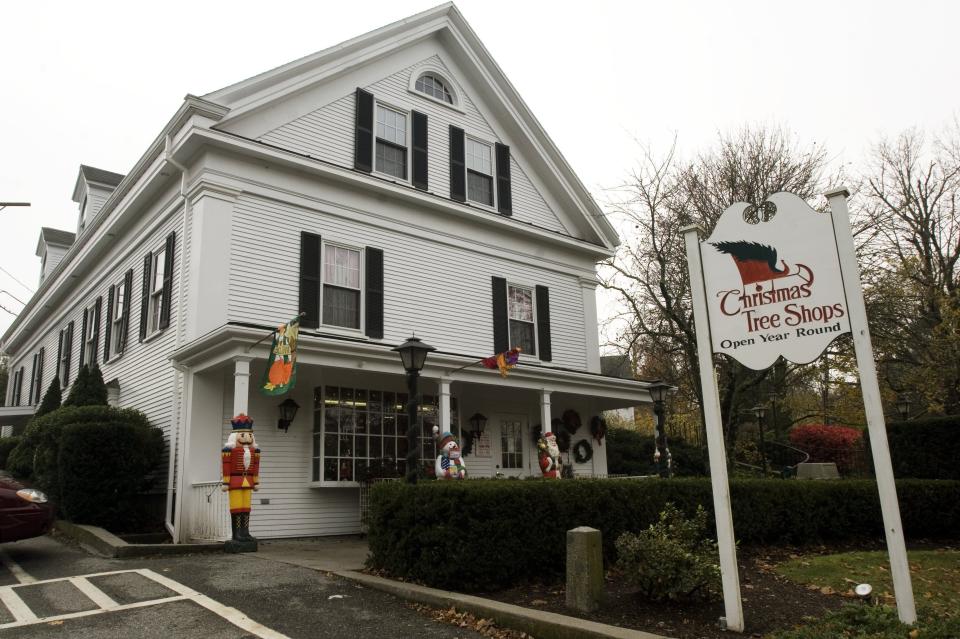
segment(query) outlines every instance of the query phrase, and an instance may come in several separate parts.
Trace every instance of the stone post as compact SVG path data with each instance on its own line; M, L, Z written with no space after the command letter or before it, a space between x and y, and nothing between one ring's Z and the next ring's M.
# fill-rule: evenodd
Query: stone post
M603 565L601 531L588 527L578 527L567 532L566 585L566 606L582 612L592 612L598 609L603 598Z

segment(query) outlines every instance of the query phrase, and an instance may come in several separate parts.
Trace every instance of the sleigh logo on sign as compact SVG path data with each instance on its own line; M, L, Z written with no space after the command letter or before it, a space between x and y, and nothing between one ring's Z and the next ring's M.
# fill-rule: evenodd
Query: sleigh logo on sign
M713 350L728 354L750 368L764 369L781 357L800 364L813 361L834 338L850 330L837 255L832 242L832 226L829 215L817 213L795 195L778 192L758 207L742 203L731 206L722 214L712 235L701 246ZM791 260L791 256L799 257L803 262Z

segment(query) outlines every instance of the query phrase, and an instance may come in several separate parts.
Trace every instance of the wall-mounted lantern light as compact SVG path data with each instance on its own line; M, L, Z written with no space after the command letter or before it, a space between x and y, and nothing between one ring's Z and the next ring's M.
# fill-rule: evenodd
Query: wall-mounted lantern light
M299 406L293 399L288 397L280 404L278 406L280 413L280 417L278 421L278 429L281 429L287 432L290 425L294 420L298 410Z

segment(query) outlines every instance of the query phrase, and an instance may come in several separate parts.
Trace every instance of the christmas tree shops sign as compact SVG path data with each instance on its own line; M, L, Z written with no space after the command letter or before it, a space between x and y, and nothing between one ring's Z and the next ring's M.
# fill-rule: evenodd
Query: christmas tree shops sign
M829 214L817 213L800 198L790 193L776 193L759 205L737 203L724 210L710 238L701 244L702 264L713 350L733 357L750 369L765 370L781 356L795 363L809 363L818 357L833 339L851 330L831 218Z

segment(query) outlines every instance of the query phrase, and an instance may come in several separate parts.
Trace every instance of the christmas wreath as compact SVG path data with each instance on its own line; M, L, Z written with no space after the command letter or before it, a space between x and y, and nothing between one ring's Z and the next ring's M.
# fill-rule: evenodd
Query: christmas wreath
M591 444L587 439L582 439L575 444L573 448L574 459L576 463L580 463L580 464L588 462L592 459L593 451Z
M590 423L590 430L593 437L598 443L598 445L602 445L602 439L606 436L607 430L607 424L604 418L600 416L592 416Z
M571 435L563 426L561 419L554 418L551 423L551 428L553 433L556 437L559 450L564 453L570 451Z
M569 409L562 414L562 423L566 431L570 433L571 435L576 433L582 423L579 415L575 410Z

